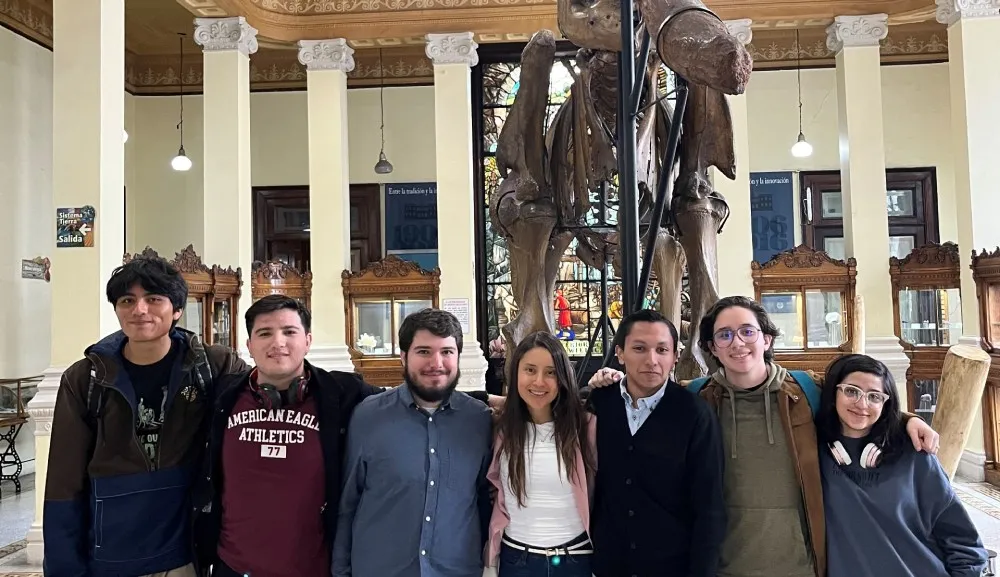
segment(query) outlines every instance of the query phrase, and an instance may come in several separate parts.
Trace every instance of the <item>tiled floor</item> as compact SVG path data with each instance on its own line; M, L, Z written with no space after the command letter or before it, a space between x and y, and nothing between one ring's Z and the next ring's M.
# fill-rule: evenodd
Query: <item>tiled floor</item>
M0 487L0 549L0 577L42 577L39 567L32 567L27 564L25 551L26 543L24 539L33 519L35 494L33 477L29 476L22 481L23 489L20 495L14 495L12 483L3 483ZM956 491L979 530L985 545L992 550L1000 550L1000 488L984 483L974 483L958 480L954 483Z

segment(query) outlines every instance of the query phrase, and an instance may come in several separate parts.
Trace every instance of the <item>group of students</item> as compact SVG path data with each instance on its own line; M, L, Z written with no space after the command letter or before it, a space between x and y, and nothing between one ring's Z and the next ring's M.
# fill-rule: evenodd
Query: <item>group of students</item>
M484 567L497 567L500 577L654 576L747 577L980 576L987 562L986 550L935 457L939 436L920 419L901 413L897 389L885 364L864 355L843 356L826 369L825 381L810 372L790 372L773 362L771 344L778 331L761 306L744 296L721 299L701 320L699 346L721 366L713 375L682 385L670 379L678 353L678 330L656 311L636 311L620 323L614 349L624 372L603 368L581 389L562 343L545 331L526 336L506 358L507 397L456 391L463 334L455 316L432 308L409 315L399 329L403 384L387 390L366 385L356 374L322 370L305 360L312 341L310 312L297 300L273 295L254 302L245 315L252 369L222 345L203 346L194 334L176 327L188 298L183 277L163 259L138 258L114 271L106 290L122 328L94 345L63 375L54 413L44 505L45 576L187 577L209 575L224 577L481 577Z

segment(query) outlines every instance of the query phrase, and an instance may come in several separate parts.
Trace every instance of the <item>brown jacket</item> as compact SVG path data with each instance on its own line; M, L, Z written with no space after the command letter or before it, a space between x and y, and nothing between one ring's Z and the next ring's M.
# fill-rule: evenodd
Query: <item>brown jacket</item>
M817 434L812 410L799 384L789 374L785 379L779 395L780 418L802 493L817 577L826 577L826 549L824 503L820 470ZM698 394L717 410L722 397L723 387L710 378ZM820 388L824 383L823 379L811 371L806 371Z
M190 526L191 490L201 461L217 377L247 368L234 352L219 345L204 347L193 333L175 328L170 336L179 346L179 354L171 374L159 436L158 458L149 460L136 435L137 403L135 390L123 366L121 352L127 338L120 331L87 348L84 359L73 364L63 373L54 409L44 506L45 575L71 575L150 574L174 569L192 561L193 551Z

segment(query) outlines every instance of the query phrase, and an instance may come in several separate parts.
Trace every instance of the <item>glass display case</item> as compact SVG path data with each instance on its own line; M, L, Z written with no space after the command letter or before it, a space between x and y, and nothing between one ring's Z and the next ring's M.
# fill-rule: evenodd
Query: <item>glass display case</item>
M268 262L254 262L252 266L251 283L252 298L254 302L270 294L281 294L295 299L305 305L307 309L312 310L311 303L312 275L310 271L302 271L279 260L273 260Z
M893 297L893 311L895 332L910 362L906 377L907 407L931 423L936 410L941 374L948 347L957 343L962 333L962 317L960 293L960 259L957 245L953 243L930 243L911 250L905 257L890 256L889 268Z
M240 268L215 266L207 267L194 250L191 244L168 262L181 273L188 286L189 298L177 326L198 334L206 345L221 344L235 350L239 346L236 325L233 320L238 314L238 302L241 292L242 281ZM127 263L136 257L153 258L162 258L150 247L146 247L142 252L135 255L126 254L122 263Z
M992 362L988 373L983 402L984 442L986 455L985 472L985 481L1000 487L1000 406L1000 288L1000 247L990 251L982 250L977 254L973 249L971 263L972 275L975 282L979 313L981 346L990 354Z
M417 264L390 255L359 271L345 270L342 274L342 283L348 312L346 337L356 370L370 383L377 386L396 386L402 382L402 366L398 341L399 326L406 317L422 309L437 307L440 282L440 270L436 268L432 271L423 270Z
M856 263L854 259L842 260L833 259L824 252L803 245L776 255L769 262L751 264L756 299L779 328L780 334L774 341L775 359L790 369L814 370L821 375L828 363L853 347L852 339L856 278Z

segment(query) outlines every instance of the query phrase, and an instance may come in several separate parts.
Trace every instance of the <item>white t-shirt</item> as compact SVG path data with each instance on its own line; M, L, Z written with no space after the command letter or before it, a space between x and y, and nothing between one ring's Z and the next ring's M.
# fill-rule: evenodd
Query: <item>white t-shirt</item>
M508 460L505 455L502 461L500 475L505 494L505 503L511 520L505 531L506 535L515 541L542 548L561 545L579 536L585 530L574 498L572 486L565 469L575 467L575 462L558 464L554 435L554 423L550 423L529 426L525 450L525 470L526 474L524 508L520 507L509 483Z

